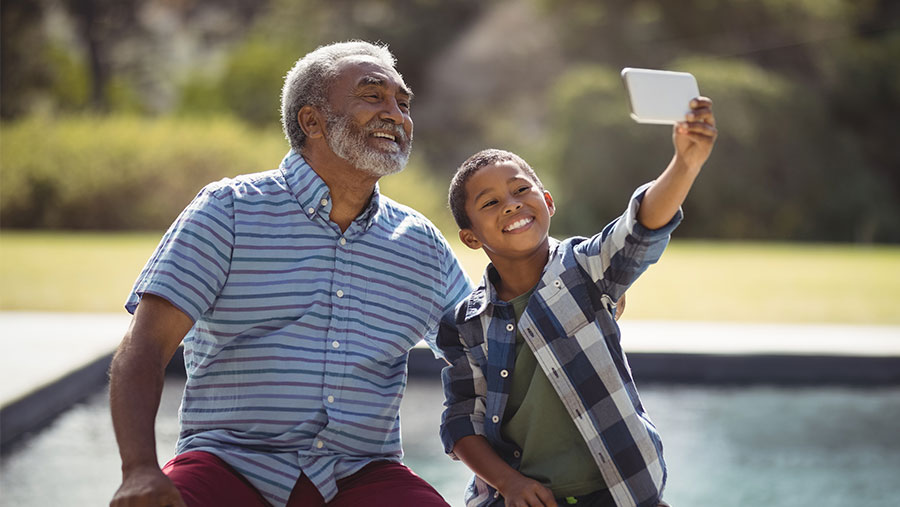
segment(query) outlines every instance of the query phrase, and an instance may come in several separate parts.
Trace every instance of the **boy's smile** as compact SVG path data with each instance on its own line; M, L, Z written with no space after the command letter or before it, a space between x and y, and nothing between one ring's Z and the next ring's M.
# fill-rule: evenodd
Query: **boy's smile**
M555 210L552 197L535 183L529 175L513 161L505 161L483 167L473 174L466 183L466 212L472 227L460 231L460 239L472 249L483 248L496 264L497 257L516 258L532 254L547 244L550 219Z

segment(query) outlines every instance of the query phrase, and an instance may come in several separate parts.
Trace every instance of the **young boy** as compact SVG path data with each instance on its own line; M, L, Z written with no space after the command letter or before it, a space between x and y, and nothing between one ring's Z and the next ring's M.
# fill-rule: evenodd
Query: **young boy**
M442 373L446 402L440 431L447 453L461 460L476 473L466 492L466 506L554 506L560 503L597 506L659 506L667 474L659 435L642 406L620 343L614 304L641 273L661 256L670 234L682 218L680 207L711 150L717 134L711 100L700 96L692 101L690 114L672 130L676 155L658 178L636 190L624 214L591 238L575 237L559 242L547 236L555 203L529 165L515 154L494 149L476 153L460 166L451 184L449 201L464 244L473 249L483 248L490 260L481 285L444 318L437 341L450 364Z

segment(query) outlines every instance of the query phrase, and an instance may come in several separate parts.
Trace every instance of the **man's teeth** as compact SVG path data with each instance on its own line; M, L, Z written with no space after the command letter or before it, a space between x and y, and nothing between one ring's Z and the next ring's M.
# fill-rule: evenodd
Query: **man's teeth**
M511 224L504 229L508 232L520 228L532 222L534 218L523 218Z
M390 134L381 132L377 132L373 133L374 138L375 137L385 138L395 142L395 136L394 136Z

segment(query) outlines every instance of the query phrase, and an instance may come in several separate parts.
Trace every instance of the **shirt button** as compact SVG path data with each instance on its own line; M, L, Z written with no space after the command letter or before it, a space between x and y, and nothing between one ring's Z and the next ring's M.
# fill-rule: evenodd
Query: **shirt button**
M492 420L493 423L498 423L499 421L499 417L496 415L494 415L491 420Z
M309 214L314 214L315 212L315 208L311 207L307 210Z
M505 369L504 369L500 371L500 375L503 379L504 378L508 377L509 372Z
M559 280L554 280L553 285L558 288L562 286L562 282Z
M322 206L326 206L328 204L328 200L323 198L320 202Z
M513 332L514 328L513 324L509 323L511 324L507 324L506 329L506 330L511 332L512 330Z
M513 454L515 458L517 458L521 457L521 455L520 451L516 450Z
M332 347L336 349L340 347L340 345L339 341L336 340L332 342Z
M346 245L347 241L346 238L341 237L339 241L340 245Z
M324 443L322 440L318 440L316 443L316 447L319 449L321 449L324 447Z
M337 290L336 293L337 297L342 298L344 296L344 292L341 290Z
M329 395L327 398L328 403L334 403L335 399L336 398L332 395Z

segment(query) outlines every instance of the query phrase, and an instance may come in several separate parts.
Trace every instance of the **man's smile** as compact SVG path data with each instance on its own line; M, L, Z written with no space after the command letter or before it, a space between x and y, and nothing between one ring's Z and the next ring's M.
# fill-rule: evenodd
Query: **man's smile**
M394 135L386 132L373 132L371 136L376 137L388 139L396 142L396 139Z

